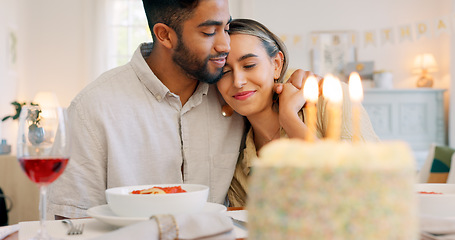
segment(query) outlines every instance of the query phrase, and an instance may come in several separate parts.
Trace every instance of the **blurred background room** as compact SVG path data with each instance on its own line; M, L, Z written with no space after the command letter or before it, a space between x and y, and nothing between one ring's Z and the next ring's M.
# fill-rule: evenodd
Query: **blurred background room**
M313 71L321 76L331 72L343 79L352 71L360 71L365 91L364 105L369 113L377 134L384 140L399 139L407 141L415 152L417 168L421 166L432 143L455 147L455 96L450 96L455 87L451 75L455 75L455 0L381 0L318 0L230 0L230 10L233 18L253 18L263 23L284 40L290 53L290 70L300 68ZM0 0L0 119L11 116L0 123L0 139L12 149L3 155L14 156L18 121L13 119L15 106L12 102L58 104L66 108L79 91L105 71L128 62L139 43L151 40L141 0ZM0 166L0 187L3 173ZM9 222L18 222L19 217Z
M343 79L351 71L360 71L365 88L417 90L417 81L424 73L432 79L432 84L422 87L443 90L432 94L429 98L444 96L434 104L444 112L435 122L433 132L425 136L429 141L418 147L422 150L428 147L428 142L454 145L455 132L448 119L455 114L455 106L450 106L451 71L455 71L455 62L450 60L454 55L454 43L452 39L455 29L455 0L408 0L392 1L357 0L337 1L332 0L310 1L283 0L279 2L268 0L230 0L230 10L234 18L253 18L263 23L284 40L290 53L290 72L297 68L311 70L320 75L332 73ZM140 0L43 0L39 1L25 0L0 0L0 117L13 116L16 110L11 102L31 102L39 92L46 92L62 106L67 107L79 91L103 72L127 62L139 43L151 40ZM379 119L371 117L379 136L386 140L400 137L411 142L416 137L397 132L402 126L391 118ZM11 147L13 155L17 122L10 118L0 124L0 137ZM370 115L390 111L397 116L393 109L380 109L367 106L371 98L367 93L365 104ZM423 114L440 115L439 111L420 109L420 114L410 118L418 118ZM432 66L425 66L418 56L424 54L429 55ZM390 93L378 93L373 90L373 99L390 97ZM422 124L423 132L431 126L423 127L427 122L408 122L407 126Z

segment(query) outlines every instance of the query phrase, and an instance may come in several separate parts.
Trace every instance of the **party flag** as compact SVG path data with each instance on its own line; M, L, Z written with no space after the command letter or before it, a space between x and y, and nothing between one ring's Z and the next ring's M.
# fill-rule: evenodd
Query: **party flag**
M450 18L451 18L452 31L455 31L455 13L453 13Z
M430 30L430 25L429 21L419 21L421 22L417 22L415 26L416 28L416 39L419 39L424 36L428 38L430 38L431 31Z
M446 16L442 16L444 17L440 17L436 19L435 20L435 36L437 37L444 33L450 34L449 33L449 22L450 22L448 17Z
M399 27L399 36L400 42L402 42L406 40L413 41L411 30L411 25L402 25L400 26Z
M296 44L300 43L301 39L301 36L299 35L295 35L293 38L293 45L298 45Z
M386 29L381 29L380 32L381 45L384 45L388 43L393 44L394 42L394 32L392 28L384 28Z
M370 45L375 46L376 46L376 32L374 30L364 31L364 46L366 47Z
M311 36L311 45L314 47L318 45L319 41L319 37L317 35L313 34Z

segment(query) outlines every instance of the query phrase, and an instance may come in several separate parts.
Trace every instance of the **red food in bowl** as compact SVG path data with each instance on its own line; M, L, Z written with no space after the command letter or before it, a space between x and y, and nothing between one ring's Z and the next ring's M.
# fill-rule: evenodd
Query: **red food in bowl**
M417 193L424 194L443 194L439 192L432 192L434 191L430 192L424 191L420 191Z
M181 193L186 192L185 190L180 187L182 186L174 186L170 187L155 187L146 189L138 190L134 190L130 193L133 194L162 194L177 193Z

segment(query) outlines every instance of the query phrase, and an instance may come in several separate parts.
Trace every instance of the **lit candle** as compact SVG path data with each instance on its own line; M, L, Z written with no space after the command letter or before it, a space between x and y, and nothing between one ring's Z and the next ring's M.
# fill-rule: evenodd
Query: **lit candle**
M350 75L349 80L349 89L350 97L352 104L352 114L353 130L353 134L352 141L357 143L360 139L360 106L361 102L363 99L363 91L360 77L358 73L353 71Z
M306 81L304 87L303 91L306 102L305 112L306 114L306 125L309 133L305 135L305 140L309 142L313 142L316 132L316 122L317 116L316 103L318 99L319 92L318 81L315 76L309 76Z
M324 77L323 88L323 92L324 98L326 98L328 102L326 107L328 115L328 123L326 135L326 139L337 141L340 139L341 127L341 106L343 95L340 81L334 75L328 74Z

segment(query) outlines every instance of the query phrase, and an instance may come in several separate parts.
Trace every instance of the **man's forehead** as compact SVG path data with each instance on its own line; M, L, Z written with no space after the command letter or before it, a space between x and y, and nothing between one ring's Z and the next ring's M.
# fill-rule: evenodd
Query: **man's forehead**
M232 19L229 12L228 0L203 0L199 2L199 3L194 12L192 17L188 20L193 21L199 27L218 25L225 25L229 23Z

